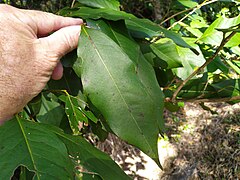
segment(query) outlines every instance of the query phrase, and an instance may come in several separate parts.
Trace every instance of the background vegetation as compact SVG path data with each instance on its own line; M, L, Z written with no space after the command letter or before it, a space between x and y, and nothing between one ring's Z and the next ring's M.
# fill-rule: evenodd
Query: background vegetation
M0 169L5 169L0 175L1 179L9 179L16 168L20 178L28 179L34 176L35 179L63 178L68 179L77 178L118 179L128 179L128 177L110 157L95 148L84 138L90 133L100 141L104 141L109 132L115 134L125 141L137 147L153 159L161 167L158 157L157 144L159 134L163 135L165 131L163 116L163 108L176 112L186 102L198 102L203 108L211 110L203 103L208 102L227 102L233 104L240 101L240 86L239 82L240 68L239 28L240 24L239 8L239 2L232 0L198 0L178 0L174 1L152 0L142 0L128 1L107 0L49 1L18 1L3 1L7 3L22 8L43 10L65 16L80 17L84 19L86 24L82 28L78 50L65 56L62 61L65 68L63 80L57 81L50 81L42 93L26 106L24 110L11 121L0 127ZM238 169L233 171L233 177L237 177ZM6 141L6 137L12 138L12 142Z

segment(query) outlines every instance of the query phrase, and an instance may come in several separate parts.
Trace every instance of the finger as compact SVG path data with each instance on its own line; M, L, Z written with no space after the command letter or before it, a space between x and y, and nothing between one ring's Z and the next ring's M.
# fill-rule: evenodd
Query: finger
M63 67L61 63L62 62L58 62L58 63L54 70L52 74L52 79L54 80L58 80L62 78L63 74Z
M78 43L78 41L81 29L81 26L69 26L59 30L47 37L41 38L39 40L42 46L48 51L48 55L51 57L56 57L59 59L63 56L77 47Z
M21 10L25 13L24 14L30 15L29 16L32 21L33 22L28 22L28 23L33 29L37 35L46 35L52 32L60 29L64 27L76 25L80 25L83 23L82 19L76 18L64 17L56 15L50 13L32 10ZM31 24L32 23L34 24Z

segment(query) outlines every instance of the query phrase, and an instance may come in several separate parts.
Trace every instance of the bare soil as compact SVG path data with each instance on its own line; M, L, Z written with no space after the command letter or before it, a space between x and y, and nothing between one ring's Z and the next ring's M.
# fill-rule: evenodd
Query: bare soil
M159 157L164 169L160 170L156 164L148 157L136 148L133 147L120 140L115 135L109 135L108 139L103 143L98 143L98 147L109 154L124 170L128 174L134 179L139 180L156 180L160 179L167 180L182 180L201 179L212 180L217 179L236 180L240 179L240 103L233 105L225 103L205 103L202 108L199 104L187 103L184 108L179 111L174 113L167 111L165 113L166 126L167 128L166 137L159 140L158 149L159 147Z

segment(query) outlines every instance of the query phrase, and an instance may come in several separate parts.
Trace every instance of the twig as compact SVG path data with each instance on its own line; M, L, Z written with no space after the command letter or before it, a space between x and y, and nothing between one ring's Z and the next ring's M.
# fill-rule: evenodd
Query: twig
M176 16L186 12L189 11L193 10L195 7L191 7L193 8L186 9L182 11L178 12L175 14L174 14L166 19L159 24L161 25L168 21Z
M71 6L72 9L74 5L76 0L73 0Z
M193 72L188 78L183 81L174 93L172 98L172 102L175 102L176 100L176 98L178 94L185 84L196 75L200 72L211 62L215 59L218 54L229 40L237 33L235 32L230 32L232 33L225 38L225 33L223 33L223 39L220 45L216 51L213 55L213 56L208 59L204 64Z
M201 99L179 99L175 101L177 102L193 102L197 103L208 102L227 102L240 100L240 96L235 96L233 97L220 98L216 98L204 99L205 98Z
M210 0L212 1L205 0L204 2L199 5L197 5L197 6L193 8L191 12L187 14L182 18L178 21L172 24L168 29L169 30L173 28L173 27L181 22L196 11L197 10L204 6L218 1L219 0Z

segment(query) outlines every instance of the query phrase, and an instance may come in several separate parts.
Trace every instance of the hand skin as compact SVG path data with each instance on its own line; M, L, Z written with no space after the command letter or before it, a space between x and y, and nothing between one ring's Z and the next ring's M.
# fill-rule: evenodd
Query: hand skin
M21 111L26 104L34 97L39 94L51 77L56 80L62 78L63 68L59 60L64 55L77 47L79 34L80 34L82 21L81 19L68 18L59 16L44 12L29 10L21 10L8 5L2 4L0 7L0 124L9 119L15 114Z

